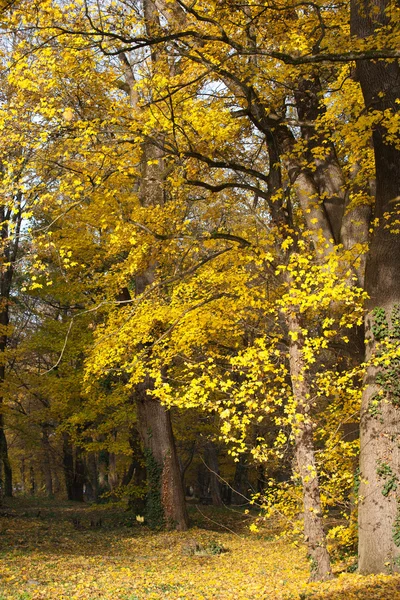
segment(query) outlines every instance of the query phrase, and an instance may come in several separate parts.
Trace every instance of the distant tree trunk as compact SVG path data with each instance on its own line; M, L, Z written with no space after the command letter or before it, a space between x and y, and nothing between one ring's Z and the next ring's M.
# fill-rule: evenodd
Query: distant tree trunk
M49 439L49 434L48 427L45 423L42 427L42 436L41 440L42 448L42 469L45 487L45 492L47 497L53 497L53 483L51 465L52 467L51 453L51 449Z
M219 476L219 469L218 454L214 442L208 441L205 446L205 462L209 470L210 484L210 489L213 506L223 506L223 502L221 492L221 486Z
M35 495L36 491L36 485L34 468L32 464L30 466L30 495L33 496Z
M194 495L199 498L207 497L208 493L209 483L209 474L202 462L197 465L196 474L196 480L194 488Z
M3 397L0 397L0 496L12 497L12 471L8 453L8 446L4 426L4 415L2 412ZM0 326L4 326L8 325L8 310L3 309L0 313ZM6 335L0 335L0 356L5 351L7 339ZM5 366L0 364L0 386L5 382Z
M109 461L108 480L110 487L111 492L114 489L118 486L118 476L116 464L116 454L110 451L109 456Z
M289 335L289 354L290 372L294 399L296 404L296 412L299 417L293 425L295 442L295 454L298 471L302 481L304 514L304 533L311 562L311 580L315 582L332 578L329 554L327 550L325 533L323 526L323 518L315 456L313 434L313 424L310 412L309 398L311 397L310 390L307 380L307 374L301 350L302 337L301 326L295 313L288 313L286 317L289 332L298 334L296 341Z
M130 465L122 480L122 485L127 486L132 483L136 489L129 495L128 507L137 514L143 515L145 511L145 500L144 495L140 491L145 489L147 477L145 462L145 457L141 448L139 432L136 428L131 428L131 432L129 438L129 443L132 450L132 456Z
M242 453L239 455L239 459L236 465L235 473L232 488L233 486L232 497L232 504L238 505L242 505L248 503L249 497L247 486L248 468L248 456L246 453Z
M0 501L3 496L10 497L12 496L12 473L11 466L8 455L8 450L7 441L4 429L4 417L0 412ZM0 402L0 409L1 407L1 400Z
M84 466L80 450L73 447L68 434L64 433L63 440L63 462L67 493L68 500L83 502Z
M153 498L159 494L165 525L170 528L175 528L184 532L188 527L188 518L183 487L173 434L169 411L157 401L151 398L147 393L149 386L148 382L137 386L136 393L136 399L138 415L138 428L144 447L147 466L147 474L151 495L153 492Z
M131 462L127 471L124 475L122 482L122 485L127 485L132 481L138 486L143 485L146 480L146 475L145 458L140 443L140 438L138 430L136 429L131 429L131 433L129 437L129 442L132 452L132 457Z
M265 469L263 464L259 464L257 467L257 493L262 494L264 493L265 487Z
M22 215L21 205L22 201L22 192L18 192L14 198L14 205L13 209L6 204L0 205L0 235L2 267L0 271L0 326L2 330L0 337L0 353L1 363L4 361L4 353L7 347L9 334L7 330L9 323L9 306L11 289L14 272L14 268L18 253ZM4 428L5 424L2 409L4 398L0 395L0 496L4 495L10 497L12 496L12 470L8 455L8 447ZM5 365L0 364L0 388L5 381L6 374ZM1 172L4 165L0 165Z
M98 457L98 472L99 490L99 494L101 494L109 491L110 487L108 478L109 468L109 451L104 449L99 452Z
M53 492L54 496L57 496L60 492L60 488L61 488L60 484L60 480L58 474L57 466L53 465L52 477L53 483Z
M99 496L99 479L98 466L96 458L96 454L94 452L90 452L86 454L86 474L87 472L86 480L89 487L87 491L87 500L97 501Z
M21 462L20 473L21 471L21 492L24 494L26 491L26 470L25 457L22 457Z
M378 573L390 570L399 570L400 520L399 502L400 464L400 395L398 382L400 369L400 360L393 358L387 368L370 365L367 370L362 401L360 431L359 544L359 569L361 573ZM386 139L387 132L382 125L376 125L372 135L375 159L376 177L376 198L374 218L380 220L371 240L366 269L366 290L369 296L366 319L367 359L375 356L379 342L389 342L398 348L400 344L400 235L396 233L400 199L400 151L393 139ZM391 62L360 60L357 64L357 77L360 82L367 110L389 111L395 114L399 112L400 82L400 66L397 60ZM377 0L370 4L352 0L351 9L351 33L361 38L374 35L376 29L388 24L391 14L389 0Z

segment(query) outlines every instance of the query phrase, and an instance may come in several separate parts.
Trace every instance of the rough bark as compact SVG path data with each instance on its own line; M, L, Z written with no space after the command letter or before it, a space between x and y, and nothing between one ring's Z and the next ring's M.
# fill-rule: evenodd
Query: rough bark
M307 381L307 371L301 351L302 336L300 323L295 313L286 314L286 320L289 332L298 333L296 342L290 336L289 349L289 357L292 386L296 409L296 419L294 425L295 453L298 472L302 480L304 515L304 533L311 564L311 581L320 581L332 578L329 554L326 545L326 538L323 526L323 518L313 438L313 424L310 412L309 398L311 397L309 385Z
M169 411L157 401L151 398L147 393L150 386L148 382L137 386L136 399L138 419L138 429L148 458L155 461L159 469L159 490L164 517L164 522L167 527L183 531L188 528L188 519L182 482L172 429Z
M398 527L399 495L396 489L400 467L399 438L400 410L400 399L398 391L399 364L394 358L387 369L372 364L368 367L365 379L362 401L360 431L360 475L359 504L359 568L361 573L377 573L399 568L397 562L400 553L395 541L395 532ZM366 327L366 360L370 360L376 353L377 343L385 338L395 345L399 346L398 318L397 309L400 304L400 281L399 276L400 254L400 235L391 233L382 223L374 232L367 260L366 277L366 290L370 297L367 306ZM395 185L400 186L400 153L397 152L397 176L394 180ZM377 202L388 189L382 189L382 183L377 182ZM393 485L389 491L387 486L392 479ZM395 198L393 189L389 197ZM384 397L376 396L380 392ZM397 196L400 192L398 187Z
M400 469L399 434L400 412L400 399L398 389L399 366L394 358L387 368L370 365L367 370L362 401L360 433L359 545L359 569L361 573L377 573L399 568L399 494L397 490ZM374 218L379 219L379 224L374 230L367 259L365 286L370 298L367 307L366 324L367 360L375 355L378 343L383 340L389 340L398 347L400 341L397 308L400 303L400 236L391 230L390 224L397 218L400 198L400 152L392 140L386 138L387 133L381 124L374 128L372 135L375 159L376 177L376 197ZM400 66L398 61L391 62L360 60L357 65L357 77L360 82L367 110L398 112L399 108L397 101L400 96ZM388 24L390 17L389 3L385 0L375 0L370 4L353 0L351 6L351 33L361 38L373 37L375 30Z

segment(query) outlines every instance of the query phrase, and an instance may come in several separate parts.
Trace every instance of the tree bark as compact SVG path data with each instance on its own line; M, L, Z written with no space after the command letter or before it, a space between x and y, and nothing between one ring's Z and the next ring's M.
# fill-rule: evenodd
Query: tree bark
M298 334L296 341L289 335L289 360L293 394L296 409L294 426L295 454L298 471L302 481L304 513L304 533L311 564L311 581L320 581L332 578L329 554L326 545L326 538L323 526L323 518L313 438L313 424L310 412L309 398L311 397L310 389L307 379L307 371L301 351L302 334L298 316L294 313L289 313L285 315L289 332Z
M0 502L2 497L12 497L12 473L11 466L8 455L8 450L7 441L4 429L4 419L2 414L0 414Z
M361 573L378 573L390 570L399 570L399 498L398 487L400 468L399 433L400 415L400 399L398 387L399 367L398 359L391 359L387 369L370 364L367 370L362 401L360 431L359 545L359 569ZM394 231L397 227L391 227L397 218L400 199L400 152L393 139L387 139L387 132L382 125L376 125L372 134L375 158L376 180L376 198L374 218L379 222L373 234L367 259L365 286L370 298L367 304L366 326L367 360L375 356L379 342L387 341L398 348L400 342L398 307L400 303L400 236ZM397 102L400 95L400 66L398 60L393 62L360 60L357 64L357 77L360 82L367 110L399 112L399 106ZM351 33L361 38L373 37L376 29L388 24L390 20L390 6L387 0L374 0L372 4L351 0Z
M138 418L138 428L145 450L147 462L154 460L159 470L159 490L149 490L157 493L159 492L163 512L164 524L168 527L183 531L188 528L188 518L183 487L173 434L169 411L157 401L151 398L147 393L149 386L148 382L137 386L136 399ZM150 477L148 467L148 478Z

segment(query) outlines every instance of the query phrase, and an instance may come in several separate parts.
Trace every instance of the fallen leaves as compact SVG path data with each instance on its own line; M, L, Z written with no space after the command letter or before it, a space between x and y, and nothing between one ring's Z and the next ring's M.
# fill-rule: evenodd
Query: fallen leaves
M175 599L196 600L309 600L367 600L400 599L400 578L396 576L374 576L366 577L345 573L333 581L322 584L307 584L309 575L305 549L293 547L283 540L275 541L263 533L250 535L247 528L238 535L223 531L208 530L196 527L185 533L171 532L153 532L138 523L128 527L113 519L112 509L103 512L103 528L75 530L67 512L61 508L57 512L37 518L18 516L1 518L0 543L1 558L0 569L0 600L160 600ZM219 554L189 553L184 550L193 545L204 548L223 547L226 551ZM82 509L82 523L89 509ZM212 506L203 509L213 511Z

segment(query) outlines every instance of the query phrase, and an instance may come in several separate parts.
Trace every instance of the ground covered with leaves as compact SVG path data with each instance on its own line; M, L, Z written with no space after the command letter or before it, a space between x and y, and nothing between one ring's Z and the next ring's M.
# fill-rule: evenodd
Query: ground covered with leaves
M272 530L251 534L248 529L249 518L240 511L218 510L208 507L191 507L193 527L186 533L151 531L123 509L107 505L98 507L52 504L35 505L31 503L14 501L0 511L0 600L141 600L182 599L195 600L254 600L269 599L368 600L400 599L400 576L362 577L348 572L338 573L334 581L322 584L307 584L309 567L304 548L291 546L287 541L274 539Z

